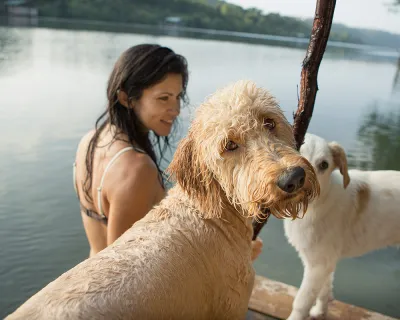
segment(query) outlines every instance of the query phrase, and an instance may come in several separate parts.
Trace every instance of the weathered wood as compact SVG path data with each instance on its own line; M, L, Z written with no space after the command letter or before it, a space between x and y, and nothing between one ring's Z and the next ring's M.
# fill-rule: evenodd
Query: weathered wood
M294 125L293 123L294 135L297 149L299 150L304 141L304 137L307 131L313 112L316 96L318 89L317 79L319 67L324 54L330 33L336 0L317 0L314 20L309 44L303 64L301 74L300 98L299 98L297 111L294 115ZM254 220L253 227L253 241L257 237L264 225L268 222L269 214L267 213L265 217L259 221Z
M275 320L277 319L264 314L252 310L248 310L245 320Z
M298 290L296 287L268 279L257 275L255 281L252 294L249 305L249 309L279 319L287 319L291 312L293 300ZM394 320L396 319L363 308L351 305L335 300L329 303L327 320Z

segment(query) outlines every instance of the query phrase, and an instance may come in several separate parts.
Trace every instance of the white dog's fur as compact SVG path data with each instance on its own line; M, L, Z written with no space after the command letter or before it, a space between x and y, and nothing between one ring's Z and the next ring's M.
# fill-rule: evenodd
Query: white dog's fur
M58 319L135 319L139 320L166 319L244 319L247 310L254 279L254 272L251 259L252 217L263 216L263 208L267 205L275 215L296 217L302 204L307 205L308 201L320 191L313 167L295 150L292 128L270 93L251 82L241 81L216 92L199 107L187 135L180 143L168 170L178 182L165 199L142 219L137 222L112 245L68 271L40 291L21 306L8 319L45 320ZM277 187L277 180L292 167L301 167L305 173L305 183L289 196Z
M285 232L289 241L298 252L304 266L304 274L300 289L295 298L291 315L288 319L293 320L306 319L309 315L313 318L323 318L326 313L329 300L333 297L332 292L332 282L336 265L341 258L359 256L371 251L400 243L400 172L394 171L370 171L348 170L346 156L342 147L334 141L329 143L320 137L308 133L299 152L313 165L317 175L321 190L320 196L311 202L303 219L289 220L285 218L284 225ZM321 164L325 160L329 166L324 170Z

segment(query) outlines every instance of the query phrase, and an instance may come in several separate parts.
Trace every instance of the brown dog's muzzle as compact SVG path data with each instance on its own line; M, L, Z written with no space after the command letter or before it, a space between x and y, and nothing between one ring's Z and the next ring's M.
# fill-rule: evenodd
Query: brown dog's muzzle
M302 188L304 186L306 174L305 170L301 167L300 166L296 166L296 167L288 169L281 174L278 179L277 182L278 187L283 191L290 194L295 192Z

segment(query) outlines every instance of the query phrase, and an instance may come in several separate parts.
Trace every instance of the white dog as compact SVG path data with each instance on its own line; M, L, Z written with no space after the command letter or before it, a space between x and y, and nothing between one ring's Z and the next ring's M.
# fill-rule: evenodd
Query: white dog
M332 282L336 265L341 258L359 256L371 251L400 243L400 172L394 171L370 171L348 170L346 156L342 147L335 142L328 142L315 135L307 134L300 152L313 166L316 172L321 189L320 196L311 202L303 219L290 220L285 218L284 225L286 235L290 243L298 252L304 266L304 273L302 283L293 303L293 308L289 320L307 319L309 315L313 318L323 318L327 311L327 306L332 294Z

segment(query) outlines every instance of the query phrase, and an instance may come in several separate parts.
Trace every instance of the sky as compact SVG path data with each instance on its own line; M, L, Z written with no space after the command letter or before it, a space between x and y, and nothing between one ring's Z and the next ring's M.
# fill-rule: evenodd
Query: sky
M387 4L391 4L392 0L337 0L335 10L333 22L346 24L351 27L357 27L378 29L400 34L400 10L396 13L390 12ZM273 12L283 15L304 18L314 17L316 0L225 0L227 2L239 5L245 8L255 7L262 10L265 14Z

